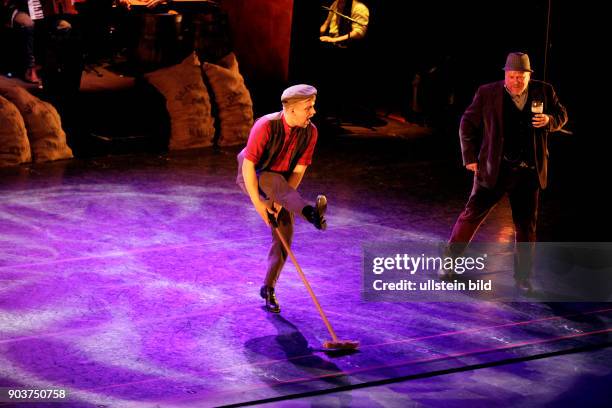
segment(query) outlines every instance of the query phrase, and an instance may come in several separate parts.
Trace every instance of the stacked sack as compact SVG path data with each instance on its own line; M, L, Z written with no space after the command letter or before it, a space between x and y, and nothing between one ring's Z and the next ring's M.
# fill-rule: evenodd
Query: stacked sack
M230 53L215 64L205 62L201 64L194 52L180 64L146 74L145 79L153 85L166 99L166 107L169 113L171 122L171 131L169 149L175 150L216 145L225 146L244 144L253 123L253 106L251 96L239 71L238 63L234 54Z
M52 105L37 98L23 88L16 86L1 86L0 91L0 166L7 166L30 162L43 162L55 160L72 158L73 154L66 142L66 135L62 128L60 117L56 110Z

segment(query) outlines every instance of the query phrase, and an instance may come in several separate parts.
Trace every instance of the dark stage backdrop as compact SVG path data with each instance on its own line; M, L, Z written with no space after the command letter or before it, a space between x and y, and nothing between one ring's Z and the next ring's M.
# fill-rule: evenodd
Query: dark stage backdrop
M610 51L603 32L610 22L602 22L602 12L596 2L568 2L556 0L518 0L511 2L483 0L457 1L432 0L424 1L364 0L371 10L369 31L352 65L353 75L363 80L354 82L362 98L375 108L398 112L409 112L412 95L412 82L416 73L426 73L436 66L440 83L453 91L452 105L442 127L449 143L457 147L454 156L459 157L457 134L459 117L471 100L478 85L503 78L502 67L508 52L521 51L530 54L535 79L544 79L553 84L561 100L568 109L570 121L565 128L574 134L553 134L550 145L550 186L543 198L550 209L541 216L554 220L558 227L551 236L557 240L610 241L610 207L600 195L602 177L610 173L606 114L594 114L607 106L607 73L600 77L596 72L607 71L604 61ZM318 29L327 14L321 5L330 5L330 1L294 0L289 73L289 82L315 81L320 77L345 67L340 67L321 57L321 46L318 40Z
M456 103L460 110L468 104L477 86L482 83L504 78L501 69L508 51L521 51L529 53L535 71L534 78L550 80L570 107L575 93L575 58L584 52L577 30L577 22L582 6L576 3L544 0L518 0L511 3L483 0L461 1L421 1L363 0L370 8L370 25L366 40L359 50L358 64L354 67L367 82L363 89L380 103L399 107L409 102L413 77L418 72L426 72L434 67L446 70L451 79L456 95ZM327 14L321 5L329 5L331 1L294 0L294 5L289 77L290 82L309 80L325 70L333 70L339 67L326 66L327 61L319 59L318 29Z

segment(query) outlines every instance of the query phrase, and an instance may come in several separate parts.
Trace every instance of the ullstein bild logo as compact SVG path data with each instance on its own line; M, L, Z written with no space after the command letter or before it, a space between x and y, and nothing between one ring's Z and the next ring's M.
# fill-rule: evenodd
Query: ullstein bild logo
M393 257L374 257L372 265L372 273L379 275L386 271L390 271L394 270L403 271L413 275L419 271L437 271L441 269L452 270L458 274L462 274L467 271L481 271L485 269L485 261L488 254L483 254L482 256L474 257L469 256L453 258L454 257L426 256L422 254L419 256L413 256L406 254L397 254Z

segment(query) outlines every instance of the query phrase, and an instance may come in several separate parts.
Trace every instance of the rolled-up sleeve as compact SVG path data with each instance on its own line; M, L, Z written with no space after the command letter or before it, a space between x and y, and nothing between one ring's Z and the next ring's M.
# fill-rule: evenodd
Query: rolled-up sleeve
M351 26L352 31L356 31L361 37L365 36L369 22L369 12L368 8L364 5L360 3L356 3L353 8L351 12L351 17L359 23L353 22Z

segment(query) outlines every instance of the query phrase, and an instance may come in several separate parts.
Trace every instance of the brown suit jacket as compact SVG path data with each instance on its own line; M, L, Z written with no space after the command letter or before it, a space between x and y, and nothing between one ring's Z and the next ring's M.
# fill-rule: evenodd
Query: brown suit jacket
M471 104L464 113L461 119L459 133L464 165L478 162L477 182L485 187L492 188L496 185L502 159L504 140L503 109L503 102L505 89L503 80L483 85L478 89ZM567 121L567 113L565 108L559 101L553 88L550 84L541 81L531 80L528 86L528 100L537 99L544 101L544 113L550 115L550 122L546 128L532 128L531 134L533 139L535 156L534 160L539 177L540 186L543 190L547 184L548 134L562 128ZM524 109L531 109L527 104Z

